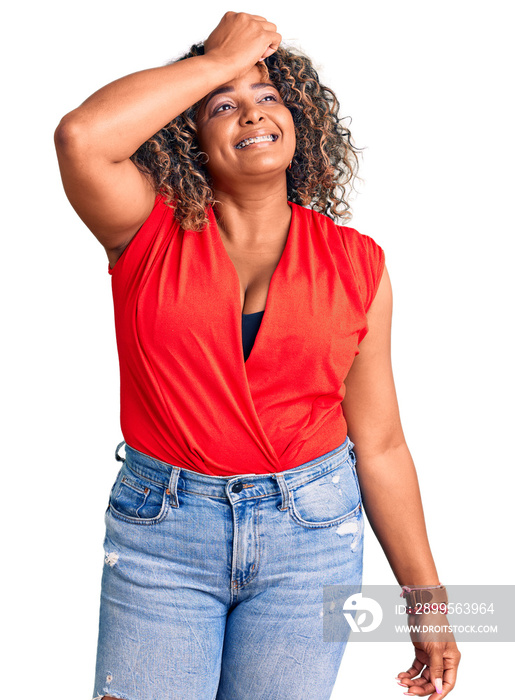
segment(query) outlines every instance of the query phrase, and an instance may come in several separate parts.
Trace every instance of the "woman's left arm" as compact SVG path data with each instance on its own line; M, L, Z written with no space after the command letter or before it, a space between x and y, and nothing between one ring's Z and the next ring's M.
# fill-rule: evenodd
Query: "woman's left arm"
M416 470L402 430L391 362L392 289L388 273L385 267L375 298L367 314L369 331L359 346L359 351L345 381L346 391L342 407L347 423L349 437L355 445L356 464L365 512L372 528L384 551L399 585L425 586L438 585L439 579L428 540ZM461 656L451 633L444 642L414 642L416 658L411 668L399 678L416 697L433 693L429 700L441 699L454 687L457 668ZM448 620L444 615L439 614L439 623ZM443 693L437 693L441 686L443 680ZM414 679L421 671L423 677Z

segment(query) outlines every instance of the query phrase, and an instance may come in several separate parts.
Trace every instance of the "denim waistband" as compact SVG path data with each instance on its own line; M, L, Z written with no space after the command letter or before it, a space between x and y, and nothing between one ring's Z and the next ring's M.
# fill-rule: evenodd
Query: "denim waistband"
M354 443L347 437L341 445L317 458L293 468L280 472L257 474L250 473L231 476L220 476L208 475L171 464L166 463L149 456L129 446L123 441L117 446L115 456L118 461L125 462L130 469L144 477L168 488L172 505L178 505L177 490L216 498L227 499L233 502L253 498L282 493L284 504L288 502L288 490L296 487L331 471L351 457L354 465L355 459L353 451ZM125 458L119 454L119 450L125 444Z

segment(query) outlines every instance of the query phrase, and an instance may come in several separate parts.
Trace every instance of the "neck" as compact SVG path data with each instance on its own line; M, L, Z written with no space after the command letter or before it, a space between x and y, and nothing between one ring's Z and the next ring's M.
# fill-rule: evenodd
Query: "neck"
M282 185L273 190L268 189L266 193L262 192L255 188L246 188L245 194L215 188L215 203L214 210L220 233L231 246L249 250L258 250L282 241L287 237L291 218L291 209L288 204L286 182Z

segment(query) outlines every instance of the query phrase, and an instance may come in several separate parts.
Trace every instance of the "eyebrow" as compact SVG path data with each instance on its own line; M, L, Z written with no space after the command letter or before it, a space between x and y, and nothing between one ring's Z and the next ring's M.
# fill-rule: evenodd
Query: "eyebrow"
M214 90L210 95L204 105L202 109L206 110L209 103L214 97L220 94L226 93L230 93L234 92L234 88L230 86L223 86ZM250 85L250 89L259 89L269 87L276 89L274 85L271 83L258 82Z

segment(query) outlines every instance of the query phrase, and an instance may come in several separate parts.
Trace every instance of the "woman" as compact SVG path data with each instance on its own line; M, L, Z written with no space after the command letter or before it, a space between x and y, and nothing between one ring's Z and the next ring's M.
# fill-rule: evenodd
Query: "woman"
M63 119L56 132L56 144L65 191L76 211L106 249L112 281L121 376L121 416L126 455L109 496L94 696L132 700L183 699L330 698L350 630L341 630L327 643L328 622L323 590L341 584L361 587L364 507L400 585L420 590L405 591L408 602L446 600L427 541L415 469L402 432L390 362L391 289L382 249L370 238L332 221L348 209L345 187L355 173L356 159L349 132L338 123L336 98L320 82L308 59L281 48L276 26L260 16L228 12L204 44L171 65L130 75L101 89ZM454 686L460 655L451 634L441 641L414 640L416 659L398 679L411 695L444 697ZM440 609L425 614L440 625L447 618Z

